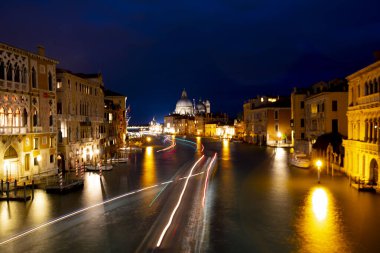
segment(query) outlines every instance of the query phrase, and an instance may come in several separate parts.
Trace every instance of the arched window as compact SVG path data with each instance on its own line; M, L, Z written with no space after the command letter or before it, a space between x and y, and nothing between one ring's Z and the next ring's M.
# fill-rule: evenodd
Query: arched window
M12 81L13 69L13 67L11 63L9 62L8 61L7 75L7 79L8 81Z
M27 70L25 66L22 71L21 82L23 83L27 83Z
M3 79L4 81L5 77L5 65L3 61L1 59L0 61L0 79Z
M14 124L12 124L16 127L17 127L21 126L20 121L21 119L20 110L18 109L17 108L14 114Z
M53 126L53 117L52 112L50 109L49 122L49 126Z
M376 78L374 81L374 87L373 92L376 93L378 92L378 88L380 87L378 87L379 83L378 85L378 81Z
M22 122L22 126L27 126L28 113L27 112L25 108L24 107L23 113L23 117L21 118L23 118Z
M49 91L52 91L53 89L53 80L52 75L49 71L48 78L48 87Z
M370 81L369 86L369 94L373 94L373 83L374 82Z
M5 113L4 108L0 108L0 125L1 127L5 126Z
M38 125L38 115L36 110L35 109L33 116L33 125L34 127Z
M18 156L18 155L15 149L11 146L9 146L9 147L6 151L4 155L4 159L10 159L17 158Z
M7 118L7 126L10 127L12 126L13 118L12 109L10 108L8 109Z
M16 63L14 73L14 81L16 82L20 82L20 69L18 65Z
M365 83L365 95L368 95L369 94L369 90L368 85L369 84Z
M33 88L37 88L37 80L36 71L34 67L32 67L32 86Z

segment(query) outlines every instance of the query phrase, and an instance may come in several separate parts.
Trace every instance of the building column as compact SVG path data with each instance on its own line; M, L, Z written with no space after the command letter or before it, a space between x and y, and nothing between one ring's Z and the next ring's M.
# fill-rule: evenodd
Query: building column
M368 128L369 130L368 124L368 120L366 120L365 123L365 132L364 141L366 142L368 139L368 130L369 132ZM359 141L360 139L360 131L359 133Z
M377 143L378 141L378 125L377 127L378 122L377 119L374 119L374 141L372 142Z
M373 119L371 119L370 124L370 142L373 143L374 141L374 123Z

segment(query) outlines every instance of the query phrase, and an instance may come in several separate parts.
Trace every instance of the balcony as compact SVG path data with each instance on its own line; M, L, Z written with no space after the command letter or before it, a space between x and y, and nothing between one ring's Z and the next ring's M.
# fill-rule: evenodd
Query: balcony
M27 132L27 127L0 127L0 134L12 135L15 134L26 134Z
M42 132L42 126L35 126L33 127L32 128L32 132L34 133L38 133Z
M357 105L364 105L379 102L380 100L380 93L377 93L373 94L365 96L359 97L357 100Z

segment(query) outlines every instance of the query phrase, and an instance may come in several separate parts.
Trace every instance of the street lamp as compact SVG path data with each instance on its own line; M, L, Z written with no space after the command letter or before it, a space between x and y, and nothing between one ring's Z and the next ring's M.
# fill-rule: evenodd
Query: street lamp
M277 138L278 138L277 143L279 146L281 139L282 135L281 132L277 132Z
M99 153L99 149L95 149L95 154L94 158L95 164L95 169L97 164L96 163L96 157L97 157Z
M318 172L318 182L320 185L320 172L322 164L322 161L321 160L317 160L316 163L317 168Z

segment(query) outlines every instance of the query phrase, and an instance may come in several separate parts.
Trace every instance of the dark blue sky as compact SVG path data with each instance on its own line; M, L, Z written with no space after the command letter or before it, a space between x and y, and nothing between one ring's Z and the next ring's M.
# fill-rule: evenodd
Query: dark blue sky
M47 56L57 59L60 67L77 72L102 72L106 87L126 95L132 110L132 124L148 122L154 115L159 121L163 121L163 116L173 111L182 89L186 88L190 98L204 98L211 100L211 110L226 112L233 116L242 109L243 101L259 94L288 95L294 86L305 87L318 81L347 76L374 61L373 52L380 49L380 1L345 1L341 0L317 1L294 0L288 1L260 0L222 0L162 1L158 0L108 1L0 1L0 41L32 51L40 44L45 46Z

